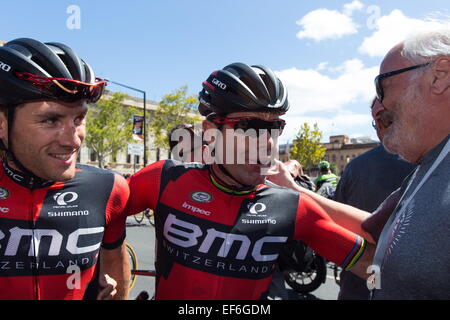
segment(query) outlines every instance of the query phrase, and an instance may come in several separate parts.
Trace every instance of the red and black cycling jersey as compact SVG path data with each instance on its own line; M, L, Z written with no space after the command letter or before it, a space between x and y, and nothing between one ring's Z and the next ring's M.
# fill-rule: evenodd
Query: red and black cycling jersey
M114 249L121 245L125 237L125 218L123 212L129 193L128 185L122 177L112 172L85 165L77 165L75 177L67 182L53 182L43 181L26 175L11 168L4 162L0 167L0 289L0 299L90 299L96 297L98 288L98 258L100 246L106 249Z
M130 195L127 211L131 215L150 207L155 212L157 248L156 269L157 273L156 290L156 299L259 299L267 291L276 260L283 245L289 240L302 240L321 255L345 268L355 263L364 250L364 239L336 225L316 202L310 198L288 189L272 185L260 185L252 190L243 191L237 194L221 183L208 165L180 163L172 160L167 160L154 163L135 174L129 179Z

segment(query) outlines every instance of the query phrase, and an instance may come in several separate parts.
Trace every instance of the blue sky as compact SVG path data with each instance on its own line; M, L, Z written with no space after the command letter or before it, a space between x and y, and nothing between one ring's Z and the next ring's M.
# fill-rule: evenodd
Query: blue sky
M45 41L58 41L68 44L96 70L97 75L147 91L147 98L158 102L163 95L183 85L188 85L190 93L196 94L211 71L221 68L230 63L239 61L251 64L263 64L273 69L288 87L292 110L285 116L288 125L282 141L291 140L302 122L317 123L324 134L323 141L328 141L328 135L346 134L352 136L376 136L370 124L369 103L374 94L373 79L384 54L408 33L421 26L421 20L436 12L448 15L448 1L439 0L413 1L395 0L389 1L359 0L306 1L232 0L224 1L208 0L124 1L86 0L30 1L2 2L2 16L0 20L1 40L9 40L19 37L30 37ZM74 19L74 11L67 11L72 4L80 10L80 20ZM136 94L111 84L110 89ZM68 28L68 23L76 28Z

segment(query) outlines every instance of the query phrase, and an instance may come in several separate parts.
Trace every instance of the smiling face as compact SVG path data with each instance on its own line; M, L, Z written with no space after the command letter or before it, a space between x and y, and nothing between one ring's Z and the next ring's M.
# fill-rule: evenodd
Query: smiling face
M223 139L218 145L222 148L223 160L223 165L229 173L241 183L250 186L255 186L264 182L265 178L275 156L276 146L276 139L270 134L272 130L254 130L253 133L260 133L259 136L253 135L250 130L243 128L241 132L239 125L234 128L229 124L223 124L221 131ZM258 119L270 122L280 119L278 114L266 112L238 112L229 114L226 118L235 120L241 118L247 118ZM205 128L207 130L210 128L216 128L216 125L209 122L210 125Z
M426 96L422 80L422 74L416 74L419 72L426 72L426 68L409 71L384 79L382 83L384 94L384 98L382 104L374 105L372 112L377 124L383 130L383 143L387 150L400 155L407 160L411 162L416 162L423 154L423 139L426 135L426 131L430 129L429 117L427 110ZM381 66L380 73L388 72L411 66L412 62L402 56L401 53L402 46L398 45L388 53Z
M87 111L86 105L82 102L70 103L64 103L52 101L41 101L24 104L16 109L11 134L11 149L18 161L33 174L45 180L64 181L74 178L77 156L85 136L85 118ZM6 116L2 113L0 117L0 138L6 141L8 136L6 122Z

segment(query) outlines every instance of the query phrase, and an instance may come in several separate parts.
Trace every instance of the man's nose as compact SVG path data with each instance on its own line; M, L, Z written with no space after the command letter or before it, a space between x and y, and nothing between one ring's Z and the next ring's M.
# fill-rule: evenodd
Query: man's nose
M83 141L84 135L84 127L78 126L74 124L65 124L64 126L59 133L58 140L61 146L73 148L75 149L80 147Z
M383 104L377 99L376 99L372 108L372 111L371 109L373 119L377 119L380 115L380 113L384 110L386 110Z

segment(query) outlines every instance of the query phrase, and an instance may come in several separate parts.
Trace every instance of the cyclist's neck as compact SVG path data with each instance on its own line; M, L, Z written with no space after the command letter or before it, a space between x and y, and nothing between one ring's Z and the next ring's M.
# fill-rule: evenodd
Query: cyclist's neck
M3 166L5 174L11 179L18 184L26 188L31 189L36 189L45 187L50 185L55 182L46 180L45 180L35 175L30 172L26 172L19 170L13 161L6 156L3 160Z
M230 194L243 195L249 194L255 190L256 186L245 185L232 176L224 166L216 164L212 164L209 168L210 176L211 180L216 187L221 190Z

